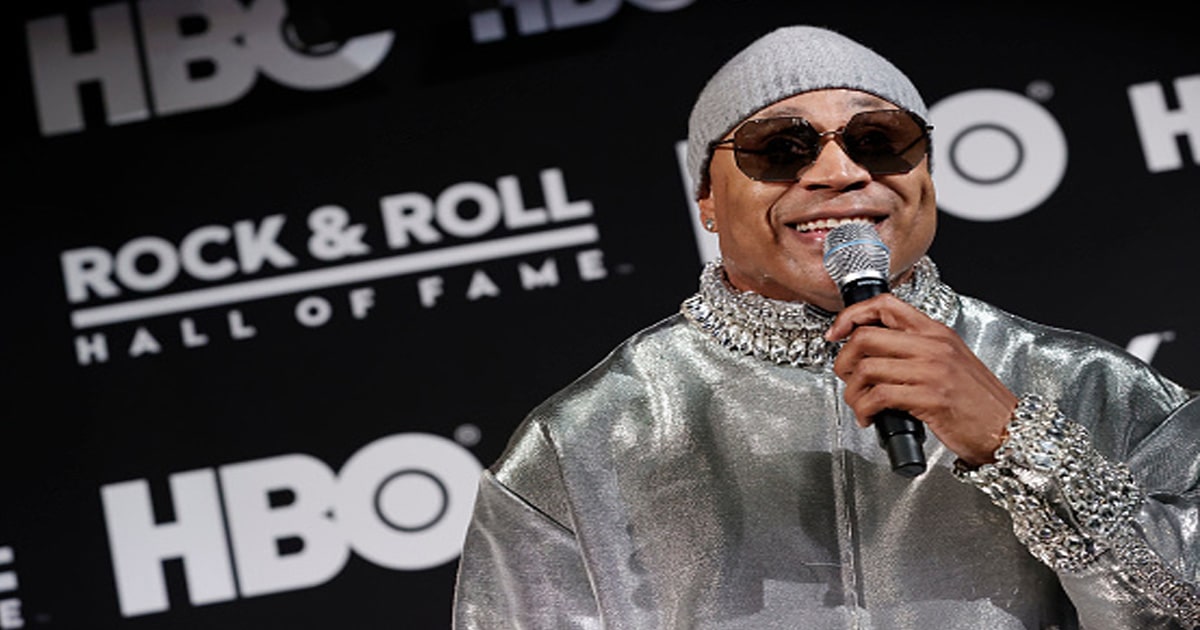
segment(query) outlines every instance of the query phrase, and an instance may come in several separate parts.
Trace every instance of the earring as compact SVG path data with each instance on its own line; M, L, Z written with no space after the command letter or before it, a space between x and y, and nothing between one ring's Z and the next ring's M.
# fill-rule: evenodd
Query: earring
M713 218L707 218L704 222L705 229L711 232L715 231L715 222Z

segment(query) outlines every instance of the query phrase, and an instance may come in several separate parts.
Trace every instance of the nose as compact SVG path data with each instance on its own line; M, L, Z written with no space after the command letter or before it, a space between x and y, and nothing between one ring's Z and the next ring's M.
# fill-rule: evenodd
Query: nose
M855 190L864 186L871 180L871 173L849 157L833 132L826 132L822 138L824 145L818 154L817 159L800 173L799 183L809 190L833 189L839 191Z

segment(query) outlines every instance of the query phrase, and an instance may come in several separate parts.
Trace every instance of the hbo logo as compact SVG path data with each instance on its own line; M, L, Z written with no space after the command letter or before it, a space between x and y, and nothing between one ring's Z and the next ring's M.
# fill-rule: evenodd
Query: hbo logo
M1014 218L1035 208L1052 194L1062 180L1067 164L1067 143L1057 121L1040 105L1018 94L999 90L982 89L957 94L941 100L930 109L930 118L935 127L933 165L939 208L952 215L973 221L996 221Z
M474 455L453 441L431 434L405 433L382 438L358 450L337 473L312 455L292 454L173 474L168 479L175 520L157 524L151 503L148 481L141 479L105 485L101 490L121 613L127 617L164 611L169 608L162 561L182 558L188 594L194 606L315 586L333 579L348 561L351 551L380 566L400 570L420 570L444 564L458 557L468 524L482 467Z
M250 3L233 0L141 0L135 3L111 3L93 8L84 22L94 44L87 51L73 48L65 15L53 15L26 22L26 32L37 111L42 134L46 136L83 131L85 123L78 87L90 83L98 83L108 124L116 125L227 105L243 98L262 75L279 84L301 90L331 90L361 79L380 64L392 46L394 36L389 30L351 38L332 50L308 51L292 37L285 0L256 0Z

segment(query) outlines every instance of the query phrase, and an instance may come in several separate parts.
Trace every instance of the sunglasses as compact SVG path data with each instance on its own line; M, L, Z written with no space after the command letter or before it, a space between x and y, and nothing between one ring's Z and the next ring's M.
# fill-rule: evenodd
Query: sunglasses
M843 128L818 133L806 119L795 117L775 117L749 120L737 128L732 138L710 143L710 151L725 148L734 150L737 167L752 180L771 182L796 182L801 171L817 159L826 136L832 136L848 157L874 175L906 173L916 167L928 152L931 126L915 113L901 109L862 111L851 117Z

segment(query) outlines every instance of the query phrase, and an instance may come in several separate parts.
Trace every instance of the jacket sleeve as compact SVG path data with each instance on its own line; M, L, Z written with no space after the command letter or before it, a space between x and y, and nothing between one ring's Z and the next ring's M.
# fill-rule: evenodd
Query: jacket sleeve
M532 416L515 432L505 453L481 478L458 569L453 616L455 630L580 630L601 628L599 606L575 529L559 464L560 456L546 426Z
M1064 417L1055 404L1036 396L1024 396L1009 425L1009 437L996 454L997 462L973 469L960 465L955 468L959 478L980 488L1012 517L1014 532L1032 554L1057 572L1062 584L1075 605L1083 628L1200 628L1200 591L1197 587L1200 557L1197 523L1200 518L1200 400L1194 399L1182 405L1130 449L1124 462L1112 461L1097 451L1084 427Z
M485 472L481 480L473 517L468 531L459 565L454 604L454 629L459 630L510 629L531 630L589 629L600 627L594 598L579 546L571 530L542 513L499 482L491 472Z

